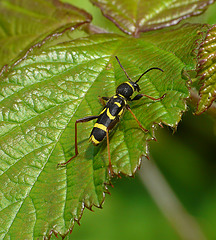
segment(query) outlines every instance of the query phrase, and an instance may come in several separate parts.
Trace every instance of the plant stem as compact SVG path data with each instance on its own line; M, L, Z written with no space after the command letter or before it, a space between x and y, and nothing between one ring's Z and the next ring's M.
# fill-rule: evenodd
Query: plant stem
M206 238L202 232L198 224L194 218L187 212L168 184L164 177L155 164L151 159L150 161L145 158L142 162L141 169L140 167L139 175L143 183L153 199L161 211L181 238L183 240L206 240Z

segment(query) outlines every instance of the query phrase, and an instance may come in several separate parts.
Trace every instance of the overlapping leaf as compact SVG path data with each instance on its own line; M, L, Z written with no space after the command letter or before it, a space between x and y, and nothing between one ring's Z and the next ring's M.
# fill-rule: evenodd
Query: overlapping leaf
M198 56L199 61L198 64L198 68L197 70L198 76L201 76L201 80L203 84L201 88L200 89L200 99L198 103L196 114L200 114L207 110L210 107L212 103L216 98L216 25L215 25L211 28L210 28L206 36L205 41L202 42L199 49Z
M140 129L130 113L126 112L121 122L113 131L110 136L111 157L114 172L132 176L140 163L140 155L147 154L146 141L152 137L152 126L160 122L174 127L180 119L182 113L186 108L184 100L189 95L187 87L181 77L181 69L188 65L193 68L190 53L194 46L194 42L198 37L197 33L200 29L200 25L189 25L170 31L164 31L145 34L139 39L130 38L112 34L103 34L95 35L40 50L36 49L24 60L2 75L0 89L1 134L0 141L1 175L0 181L1 187L0 197L1 201L1 218L0 234L1 238L22 239L30 239L38 237L48 236L51 230L64 234L73 227L74 221L80 219L84 207L101 206L106 190L105 184L110 180L107 174L108 159L106 141L96 148L87 141L94 122L83 123L78 126L78 141L79 155L65 168L57 170L57 163L67 161L74 153L74 123L76 119L91 115L97 115L101 109L97 96L112 96L115 92L116 86L125 80L125 75L113 56L117 55L131 78L135 79L147 69L151 67L159 67L163 69L164 73L155 70L148 73L140 82L141 92L156 97L168 94L162 101L154 102L148 99L142 99L131 104L131 108L145 128L149 129L150 133L146 134ZM190 42L186 41L190 34ZM160 42L156 41L160 35ZM172 42L175 35L176 42Z
M214 2L214 0L189 0L185 1L179 0L168 0L164 1L158 0L151 0L153 1L145 0L140 1L134 0L129 1L127 0L116 0L112 1L106 0L91 0L92 3L99 7L104 15L105 16L112 21L124 32L128 34L132 34L136 36L141 32L157 29L169 26L176 24L183 19L196 15L200 14L206 9L208 5Z
M56 0L48 0L44 1L36 0L25 0L21 1L11 0L1 0L0 4L0 67L7 64L21 52L21 51L26 50L45 38L49 38L53 34L57 35L73 27L75 28L82 24L91 21L91 16L84 11L68 4L64 4Z

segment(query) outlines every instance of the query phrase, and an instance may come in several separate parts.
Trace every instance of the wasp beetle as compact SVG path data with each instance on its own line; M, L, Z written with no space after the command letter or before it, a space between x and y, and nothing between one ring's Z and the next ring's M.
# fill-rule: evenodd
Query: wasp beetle
M132 98L131 97L135 91L140 92L140 88L138 84L139 80L148 72L155 69L159 70L163 72L163 70L159 68L155 67L149 69L142 73L138 79L134 82L129 76L126 71L121 64L117 56L115 57L126 76L128 80L117 87L115 96L109 97L101 97L100 100L104 107L100 114L93 116L89 116L76 120L75 125L75 155L68 160L68 161L63 163L59 163L58 166L63 166L67 164L78 155L77 130L77 123L87 122L92 120L97 119L96 123L95 123L90 135L89 141L93 143L96 147L106 136L107 142L107 147L109 163L109 170L112 174L112 169L110 152L109 141L109 131L114 128L114 127L119 121L125 109L129 110L140 127L145 133L149 131L143 127L132 111L129 105L128 106L128 101L133 101L141 99L144 96L151 99L151 100L156 101L160 100L164 98L166 94L165 93L162 97L156 98L143 94L138 94ZM104 102L107 101L107 103Z

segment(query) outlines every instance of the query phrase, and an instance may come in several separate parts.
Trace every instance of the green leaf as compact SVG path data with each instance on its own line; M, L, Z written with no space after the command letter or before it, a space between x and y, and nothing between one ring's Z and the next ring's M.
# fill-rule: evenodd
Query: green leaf
M113 169L116 174L121 173L132 176L140 164L141 156L147 154L147 141L154 136L153 130L159 122L174 127L179 123L182 114L186 109L185 99L190 95L184 81L181 77L182 69L187 66L194 67L190 54L196 41L200 36L196 33L201 30L201 25L185 25L171 31L163 30L156 32L144 34L139 39L111 34L97 34L47 48L43 46L41 50L37 48L22 61L15 65L2 75L0 83L0 124L1 128L0 143L1 175L0 179L1 191L0 195L1 203L1 222L0 235L1 239L41 239L45 236L50 236L52 232L59 233L63 236L68 233L68 229L72 229L75 221L80 220L84 207L101 206L104 200L104 194L107 190L106 185L110 181L107 169L108 163L106 140L96 147L88 142L89 135L93 126L93 122L82 123L78 124L78 143L79 155L63 169L57 169L57 164L66 161L74 155L74 124L77 119L87 116L96 115L100 112L102 107L98 100L98 96L114 96L117 85L127 80L124 73L113 56L117 55L131 78L136 79L146 70L151 67L161 67L165 73L156 70L148 73L140 81L141 92L156 98L166 93L166 97L162 100L157 102L144 98L130 104L132 110L145 128L149 129L149 133L145 134L140 128L130 113L126 112L118 125L110 135L111 158Z
M216 25L214 25L214 26L210 28L206 36L205 40L201 43L199 47L198 56L199 62L198 60L197 74L202 77L200 77L203 84L199 91L200 97L197 108L196 113L196 114L200 114L207 110L211 105L216 98L216 53L215 55L216 49Z
M58 0L48 0L44 1L36 0L25 0L21 1L11 0L0 0L0 43L1 47L0 50L0 66L7 64L22 51L32 50L32 46L35 45L41 44L53 36L57 36L60 35L67 30L72 30L83 24L91 21L91 16L86 12L71 5L59 2Z
M213 3L215 1L209 0L190 0L186 1L178 0L168 0L164 1L158 0L151 0L153 1L145 0L140 1L134 0L129 1L127 0L117 0L113 1L105 0L91 0L91 2L100 8L104 16L111 20L120 29L124 32L131 35L137 36L141 32L158 29L177 24L177 23L183 19L200 14L206 9L208 5Z

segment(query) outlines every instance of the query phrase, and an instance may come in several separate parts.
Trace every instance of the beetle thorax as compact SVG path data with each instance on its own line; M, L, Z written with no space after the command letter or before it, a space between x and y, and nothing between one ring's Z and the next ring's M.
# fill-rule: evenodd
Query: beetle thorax
M123 96L128 100L129 100L132 95L135 91L140 91L139 85L138 84L131 81L126 81L128 82L125 82L119 85L116 90L116 94L119 94Z

